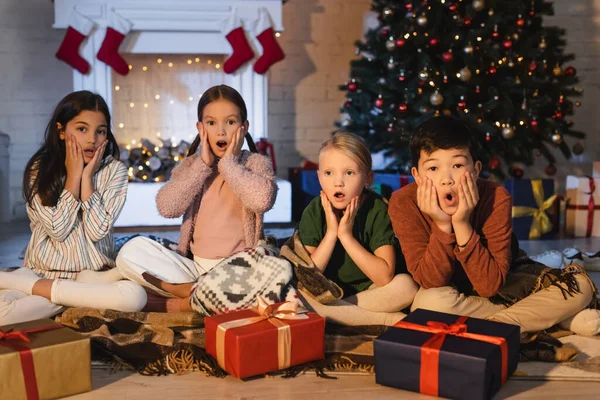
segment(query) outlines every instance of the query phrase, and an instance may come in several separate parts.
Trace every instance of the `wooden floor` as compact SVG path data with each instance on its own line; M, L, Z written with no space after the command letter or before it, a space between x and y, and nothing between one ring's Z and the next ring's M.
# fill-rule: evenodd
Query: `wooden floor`
M78 400L101 400L116 399L139 400L164 399L172 400L233 399L247 400L254 399L267 400L332 399L357 400L396 399L400 398L413 399L432 399L433 397L376 385L374 376L354 375L335 375L338 379L325 379L316 377L313 372L291 379L284 379L280 377L262 378L242 382L231 377L223 378L206 377L199 372L180 376L148 377L128 372L118 372L113 374L105 370L93 370L93 391L71 397ZM510 380L493 399L598 399L600 395L600 383L595 382L534 381Z

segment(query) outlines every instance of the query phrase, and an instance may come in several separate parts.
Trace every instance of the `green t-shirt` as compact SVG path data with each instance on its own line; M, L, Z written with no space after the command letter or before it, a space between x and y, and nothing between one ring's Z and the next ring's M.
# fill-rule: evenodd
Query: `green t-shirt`
M398 241L393 231L390 219L387 210L387 205L379 195L368 189L365 198L356 215L353 227L353 235L364 248L372 253L378 248L385 245L392 245L396 250L396 274L400 264L405 264L398 259L403 259L400 252ZM368 288L373 283L362 271L350 257L338 239L334 248L331 258L325 270L324 275L342 287L346 296L360 292ZM311 201L304 211L299 224L299 238L305 246L318 247L326 232L326 220L320 196Z

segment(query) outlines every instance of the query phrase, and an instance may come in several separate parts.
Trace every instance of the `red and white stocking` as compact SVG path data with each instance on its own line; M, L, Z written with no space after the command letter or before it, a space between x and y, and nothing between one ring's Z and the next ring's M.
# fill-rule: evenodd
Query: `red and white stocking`
M242 22L238 15L236 10L234 9L230 16L224 22L222 30L231 46L233 50L233 54L226 60L223 67L225 73L230 74L234 72L245 63L254 57L254 53L246 37L245 31L242 26Z
M113 10L110 10L108 21L108 25L105 37L96 58L112 67L114 71L122 75L127 75L129 71L128 64L118 53L118 49L126 35L128 34L132 27L133 23Z
M254 63L254 71L259 74L263 74L275 63L284 59L285 57L283 51L277 42L269 15L265 8L261 8L259 12L259 17L256 29L258 33L257 37L263 48L263 55Z
M77 11L74 8L69 19L69 25L64 38L55 56L60 60L66 63L84 75L89 71L90 67L89 63L79 55L79 47L94 27L94 22Z

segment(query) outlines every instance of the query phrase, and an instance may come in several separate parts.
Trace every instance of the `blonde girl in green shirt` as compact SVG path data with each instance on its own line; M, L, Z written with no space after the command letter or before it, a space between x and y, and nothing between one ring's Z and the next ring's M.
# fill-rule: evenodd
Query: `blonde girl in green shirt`
M299 238L308 251L317 269L343 289L346 298L324 305L306 295L305 301L319 314L334 322L346 325L392 325L405 316L401 311L411 304L418 288L411 276L407 274L397 240L392 228L385 200L369 189L373 179L371 156L365 143L356 135L349 133L337 133L322 144L319 156L318 178L323 191L306 207L299 224Z

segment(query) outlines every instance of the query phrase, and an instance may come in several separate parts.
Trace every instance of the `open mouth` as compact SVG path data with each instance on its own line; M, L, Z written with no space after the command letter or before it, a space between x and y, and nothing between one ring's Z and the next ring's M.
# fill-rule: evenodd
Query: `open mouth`
M218 141L216 144L218 148L224 150L227 146L227 142L225 141Z
M87 157L92 158L94 156L95 152L95 150L91 149L87 149L83 151L85 152L84 153Z
M452 206L456 205L457 199L455 195L451 192L449 192L445 194L443 198L447 206Z
M335 192L333 197L337 200L340 201L344 200L345 196L342 192Z

